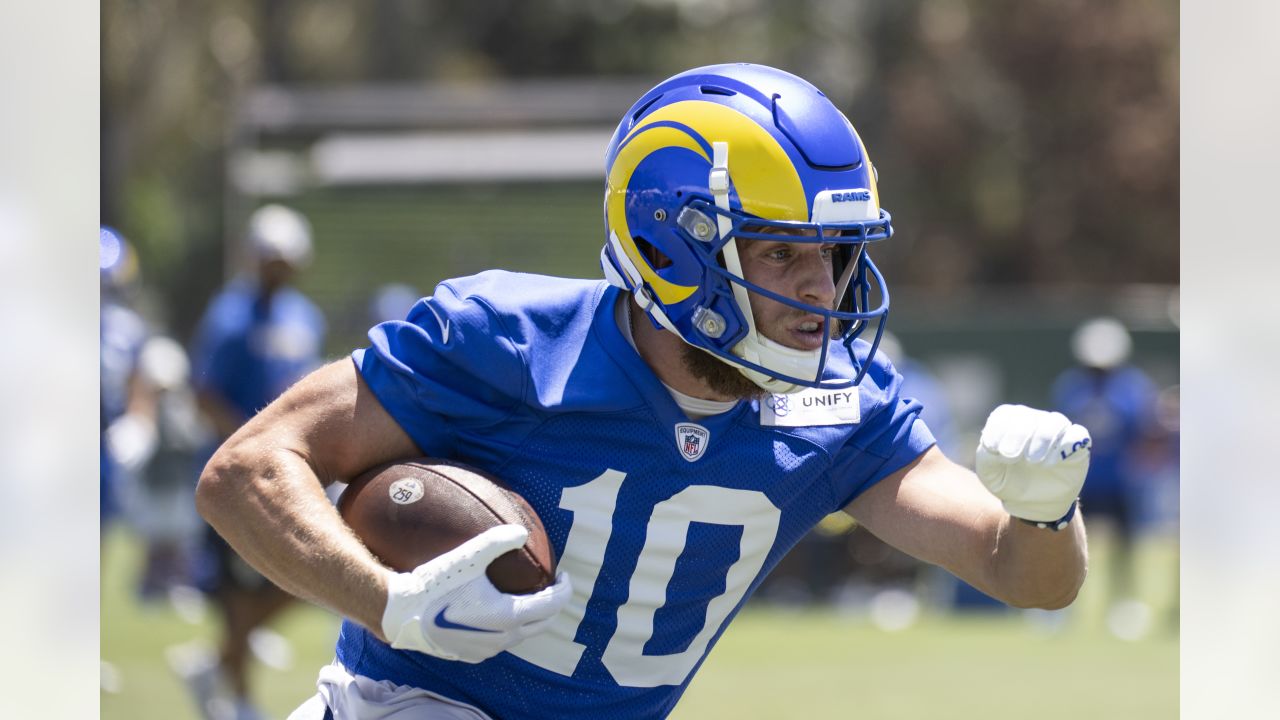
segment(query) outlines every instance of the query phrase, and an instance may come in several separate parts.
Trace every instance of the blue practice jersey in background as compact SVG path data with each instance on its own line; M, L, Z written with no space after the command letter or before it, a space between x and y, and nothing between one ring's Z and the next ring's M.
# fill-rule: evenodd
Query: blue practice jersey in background
M1068 369L1055 380L1052 390L1054 406L1065 415L1088 428L1092 439L1091 453L1088 474L1080 497L1086 508L1109 503L1111 498L1134 490L1131 466L1136 452L1153 428L1156 393L1155 386L1145 373L1132 365L1103 371L1080 367Z
M112 298L104 297L101 302L100 319L100 521L104 526L120 512L117 494L117 459L110 454L106 428L126 413L128 408L131 380L138 364L140 354L149 334L146 323L138 313Z
M211 301L200 322L192 348L193 381L198 390L214 392L238 411L244 420L249 419L295 382L319 366L326 325L322 314L313 303L294 288L281 288L267 298L261 296L256 284L243 279L233 281Z
M729 412L691 422L623 335L613 313L620 292L601 281L568 280L495 271L444 283L414 307L407 320L384 323L371 330L372 346L352 355L364 378L387 410L427 455L467 462L502 478L531 503L547 530L563 571L570 573L575 596L546 632L478 665L390 649L357 624L345 622L337 647L338 659L354 673L427 689L479 707L496 718L590 718L601 720L666 716L733 615L779 559L824 516L845 506L866 488L910 462L934 443L915 402L899 398L900 375L885 360L877 361L859 387L741 401ZM852 374L833 354L831 376Z

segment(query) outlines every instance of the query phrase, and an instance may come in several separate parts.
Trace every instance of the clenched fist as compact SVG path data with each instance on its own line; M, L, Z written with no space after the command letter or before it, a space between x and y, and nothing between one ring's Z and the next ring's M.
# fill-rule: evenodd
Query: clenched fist
M1078 497L1088 469L1091 439L1087 429L1070 421L1062 413L1039 410L1025 406L1005 404L998 407L991 413L983 430L976 456L976 472L981 481L1003 504L1006 511L1014 517L1037 522L1053 522L1063 517Z

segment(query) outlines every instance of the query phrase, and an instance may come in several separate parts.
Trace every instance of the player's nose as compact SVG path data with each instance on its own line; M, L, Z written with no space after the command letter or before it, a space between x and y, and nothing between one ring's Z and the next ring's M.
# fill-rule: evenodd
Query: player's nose
M824 308L832 306L835 300L835 280L832 274L832 268L820 246L814 245L809 247L802 253L803 259L799 276L799 297L804 302Z

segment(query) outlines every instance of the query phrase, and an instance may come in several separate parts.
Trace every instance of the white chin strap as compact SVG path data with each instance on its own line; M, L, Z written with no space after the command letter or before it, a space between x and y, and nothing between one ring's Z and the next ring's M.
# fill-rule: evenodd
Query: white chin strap
M730 350L732 354L757 365L789 376L817 381L821 350L806 351L788 347L762 336L756 329L748 290L737 283L730 283L735 300L747 322L748 334ZM725 213L717 213L718 233L724 238L733 228L727 213L730 209L729 196L729 177L727 164L728 142L713 142L713 166L709 179L709 186L716 204ZM792 393L803 390L805 386L783 381L764 373L736 364L737 369L746 377L761 388L772 393ZM722 251L728 272L737 277L744 277L738 252L737 243L735 239L723 245Z

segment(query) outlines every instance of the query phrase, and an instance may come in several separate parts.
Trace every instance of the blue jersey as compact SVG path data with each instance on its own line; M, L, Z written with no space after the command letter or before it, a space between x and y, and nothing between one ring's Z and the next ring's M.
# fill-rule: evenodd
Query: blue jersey
M192 351L194 385L199 389L217 394L239 412L244 420L249 419L295 382L319 365L325 325L322 314L305 296L292 288L282 288L266 299L261 298L255 284L237 279L213 299L201 320Z
M345 622L337 646L338 659L354 673L432 691L477 706L496 718L650 718L667 716L726 625L778 560L821 519L931 447L933 438L918 417L919 404L899 398L900 377L886 361L875 364L860 387L738 402L733 410L692 423L627 340L614 319L619 291L599 281L568 280L494 271L442 284L402 321L383 323L369 332L373 345L352 355L361 374L388 412L428 455L467 462L501 477L529 501L542 520L573 589L573 598L546 632L479 664L467 664L389 648L356 623ZM834 370L852 376L848 362Z
M1135 452L1154 422L1156 390L1151 380L1138 367L1127 366L1101 372L1080 367L1068 369L1055 380L1052 391L1055 407L1074 421L1088 427L1092 440L1091 454L1088 473L1081 497L1082 502L1104 501L1131 490L1130 468Z
M100 520L104 523L118 513L116 498L116 460L109 451L106 435L107 426L125 414L128 408L130 385L141 351L149 332L145 322L136 312L112 298L104 296L101 301L100 320Z
M126 412L128 401L130 380L138 363L138 359L149 332L145 322L139 314L119 302L104 297L101 303L100 320L100 424L103 429Z

